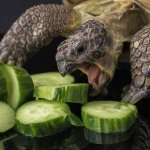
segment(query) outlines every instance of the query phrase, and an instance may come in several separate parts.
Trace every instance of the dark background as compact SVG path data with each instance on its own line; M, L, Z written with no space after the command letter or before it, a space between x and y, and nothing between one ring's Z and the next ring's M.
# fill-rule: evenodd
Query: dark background
M2 34L6 32L14 21L27 9L32 6L40 4L55 3L61 4L61 0L0 0L0 33Z
M15 20L23 13L25 12L25 10L35 5L42 4L49 4L47 3L53 4L57 3L58 4L62 4L62 1L60 0L0 0L0 39L1 39L10 27ZM37 54L31 59L26 63L24 67L31 73L37 73L41 72L52 71L57 70L55 59L55 55L57 47L64 38L60 38L55 39L51 44L45 47Z

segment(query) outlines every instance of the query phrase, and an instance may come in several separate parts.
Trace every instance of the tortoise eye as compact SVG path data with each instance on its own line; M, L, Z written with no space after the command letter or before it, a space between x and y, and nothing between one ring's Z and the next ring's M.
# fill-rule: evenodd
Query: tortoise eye
M81 55L83 52L84 54L85 48L83 45L81 46L76 49L76 53L77 55Z
M96 51L92 53L92 57L95 59L100 59L102 57L102 53L100 51Z

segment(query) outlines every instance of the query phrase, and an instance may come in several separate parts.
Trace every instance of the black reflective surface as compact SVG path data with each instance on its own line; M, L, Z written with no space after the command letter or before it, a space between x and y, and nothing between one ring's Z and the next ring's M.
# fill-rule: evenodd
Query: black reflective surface
M150 148L150 128L149 124L146 119L144 119L140 117L137 122L135 127L133 130L132 134L125 140L121 142L118 142L114 144L93 144L86 140L84 134L84 129L82 128L71 128L66 131L50 136L45 137L41 138L35 138L27 137L18 133L13 130L8 131L4 134L0 134L0 150L92 150L121 150L149 150ZM113 137L110 137L109 140L113 140Z

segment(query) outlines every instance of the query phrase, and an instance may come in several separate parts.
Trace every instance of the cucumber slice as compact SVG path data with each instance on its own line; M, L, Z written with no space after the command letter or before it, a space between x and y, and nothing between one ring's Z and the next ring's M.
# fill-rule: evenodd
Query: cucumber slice
M91 102L83 106L82 107L81 114L82 112L82 120L85 127L90 130L93 131L100 133L111 133L122 132L126 131L135 123L137 116L137 110L136 106L127 103L112 101L94 101L96 102Z
M15 124L15 116L14 118L15 113L13 109L7 104L3 102L0 102L0 133L6 132L7 131L12 128Z
M84 83L80 84L71 84L65 85L49 86L40 86L35 88L34 93L34 97L39 98L43 98L48 100L52 100L64 102L76 103L80 103L82 104L87 103L88 96L88 92L89 86L88 84L83 84Z
M0 64L0 67L3 71L7 84L7 89L8 95L6 100L8 104L14 108L15 109L19 106L25 102L32 96L33 92L33 90L34 86L31 78L27 71L21 68L19 68L15 66L4 64Z
M7 86L6 78L4 72L3 67L0 67L0 101L6 101L8 95Z
M64 77L61 76L60 73L56 72L45 72L47 73L43 73L31 75L31 77L33 81L35 86L51 85L67 84L70 84L74 82L74 77L70 75L67 75Z
M132 126L128 131L115 133L106 133L108 134L102 133L98 133L90 130L86 128L84 128L84 135L85 139L91 143L96 144L113 144L122 142L128 140L130 138L134 131L134 129Z
M62 131L66 129L72 125L79 126L83 125L82 124L78 117L72 114L68 105L64 103L52 101L43 100L40 100L36 101L32 101L22 105L17 111L16 114L16 127L20 133L21 133L28 136L39 137L55 134L56 133ZM72 121L72 122L70 121L71 119Z

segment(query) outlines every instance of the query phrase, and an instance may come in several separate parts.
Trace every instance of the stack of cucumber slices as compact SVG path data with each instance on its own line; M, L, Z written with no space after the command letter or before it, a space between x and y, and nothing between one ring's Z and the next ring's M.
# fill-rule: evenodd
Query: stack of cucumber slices
M71 125L76 126L82 126L81 120L75 115L71 111L68 104L62 102L71 101L73 97L75 100L75 94L71 93L69 97L70 100L66 99L59 101L61 102L53 101L49 101L45 99L41 99L30 101L33 94L34 87L42 87L46 85L49 86L55 86L51 89L55 89L56 85L60 85L66 83L65 90L69 89L69 91L73 91L70 85L68 89L68 84L74 83L74 78L69 75L65 77L61 77L59 73L57 72L44 73L30 76L26 70L14 66L0 63L0 78L1 82L0 87L1 90L0 95L0 100L5 102L0 102L0 110L1 108L0 116L2 121L0 124L0 132L4 132L10 129L15 125L15 128L21 133L28 136L36 137L40 137L50 135L64 130L70 127ZM80 94L81 102L87 101L87 97L88 89L87 87L85 95ZM67 96L69 92L63 91L63 92L60 97ZM80 85L78 89L82 89L82 85ZM61 93L58 91L53 94L59 95L56 93ZM77 93L82 91L76 90ZM55 95L51 95L52 98Z
M35 99L44 99L56 101L74 103L78 103L82 104L87 103L88 97L88 93L89 85L85 83L72 83L74 82L74 78L72 76L68 75L64 76L66 77L61 77L61 75L59 73L55 72L50 72L48 73L44 73L33 75L31 76L33 80L35 87L34 93L33 96L37 98Z
M130 130L133 126L135 124L138 112L137 111L136 106L129 104L121 102L111 101L95 101L87 103L88 101L88 95L89 85L85 83L74 83L74 78L68 74L66 77L61 77L58 72L52 72L36 74L30 76L26 70L17 67L4 64L0 64L0 100L4 101L0 103L0 110L1 108L0 117L4 120L0 124L0 132L4 132L8 130L14 126L21 133L27 136L37 137L41 137L55 134L62 131L66 130L72 126L76 126L80 127L84 125L85 128L84 133L86 139L93 143L100 144L110 144L125 140L128 138L131 133ZM71 111L69 107L69 103L81 103L81 119L73 113ZM31 100L32 95L36 100ZM114 138L114 134L117 134L116 138ZM112 140L109 139L113 136Z

